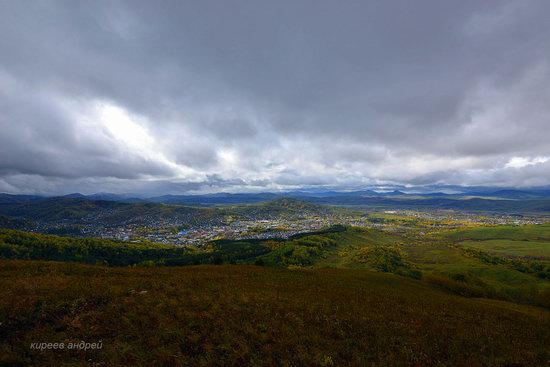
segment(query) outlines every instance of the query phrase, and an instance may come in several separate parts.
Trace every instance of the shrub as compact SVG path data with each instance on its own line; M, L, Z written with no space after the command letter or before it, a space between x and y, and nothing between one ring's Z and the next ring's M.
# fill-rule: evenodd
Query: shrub
M427 276L425 278L429 283L433 284L465 297L487 297L489 294L487 287L478 283L482 281L473 281L472 276L461 274L455 274L450 277L439 273L435 273ZM457 280L462 279L464 280Z

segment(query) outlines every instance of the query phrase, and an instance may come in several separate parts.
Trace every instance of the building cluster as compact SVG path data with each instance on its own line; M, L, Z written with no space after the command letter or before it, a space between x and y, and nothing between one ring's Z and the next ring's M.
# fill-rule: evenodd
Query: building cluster
M103 223L99 220L95 222L90 220L74 225L61 222L54 224L39 224L31 230L40 232L101 238L135 242L145 241L182 246L201 246L214 240L223 239L239 240L250 239L288 238L296 234L315 231L337 224L359 227L378 228L389 230L396 230L415 224L406 220L422 222L422 225L434 228L456 228L469 224L487 224L491 225L508 224L517 225L546 223L549 219L534 216L497 214L488 215L444 210L426 211L400 210L379 210L377 211L338 211L314 213L309 212L298 215L282 216L252 216L237 218L233 217L205 219L191 221L186 217L159 218L154 216L142 216L139 221L112 223Z

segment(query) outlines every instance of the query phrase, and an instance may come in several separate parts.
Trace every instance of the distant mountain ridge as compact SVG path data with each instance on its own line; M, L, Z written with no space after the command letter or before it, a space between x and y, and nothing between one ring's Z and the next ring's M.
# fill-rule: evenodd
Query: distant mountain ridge
M87 195L72 193L64 196L50 197L31 195L20 195L0 194L0 214L11 215L5 208L21 205L29 207L33 203L41 203L39 212L53 202L59 205L65 200L79 200L82 206L86 201L97 202L102 202L101 206L108 207L109 203L132 204L142 204L141 208L146 204L160 204L199 207L252 204L257 204L284 199L292 199L322 205L361 206L376 208L432 209L504 212L550 212L550 189L542 188L525 189L489 188L466 188L460 193L447 193L439 191L429 192L418 192L399 190L379 192L372 190L348 191L303 191L248 193L220 193L196 195L166 195L142 198L132 194L120 194L102 193ZM67 201L67 205L72 203Z
M170 194L154 196L148 196L132 193L121 194L102 192L91 194L71 193L64 195L53 196L39 195L24 195L0 193L0 202L11 201L29 201L55 197L76 198L83 198L95 200L118 201L125 201L129 202L144 201L164 203L191 204L230 203L242 203L267 201L285 197L298 198L312 197L317 198L358 196L357 197L419 196L428 197L456 197L475 196L501 198L534 199L543 198L550 198L550 187L526 188L518 189L514 188L482 187L452 187L452 193L444 192L450 188L444 186L440 187L436 186L429 189L411 188L407 189L381 190L377 191L372 189L349 191L311 190L296 190L277 192L241 193L230 193L224 192L204 194Z

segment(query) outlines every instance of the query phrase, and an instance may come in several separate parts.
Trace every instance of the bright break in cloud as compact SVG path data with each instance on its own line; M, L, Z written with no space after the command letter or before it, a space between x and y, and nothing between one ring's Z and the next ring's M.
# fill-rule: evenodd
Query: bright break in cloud
M350 189L381 184L427 185L440 184L524 186L546 185L550 180L550 2L540 0L510 1L213 1L0 1L0 191L17 193L116 192L171 193L217 191L263 191L312 187Z

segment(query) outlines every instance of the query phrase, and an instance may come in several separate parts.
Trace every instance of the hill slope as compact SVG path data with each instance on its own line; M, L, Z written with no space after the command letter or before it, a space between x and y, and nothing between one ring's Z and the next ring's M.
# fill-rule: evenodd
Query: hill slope
M389 274L344 269L299 271L248 266L206 266L175 268L111 268L71 264L2 260L0 266L0 364L39 365L85 364L130 365L324 365L393 365L500 366L504 365L531 366L544 365L550 357L550 313L540 309L503 302L463 298L440 291L423 283ZM69 341L102 342L102 350L33 350L28 347L33 342L68 342Z
M38 200L0 203L0 215L43 222L78 224L105 224L103 225L130 223L145 223L152 220L169 220L178 219L185 223L192 224L210 222L219 223L223 216L223 212L215 209L195 208L176 205L167 205L152 203L128 203L67 197L57 197Z

